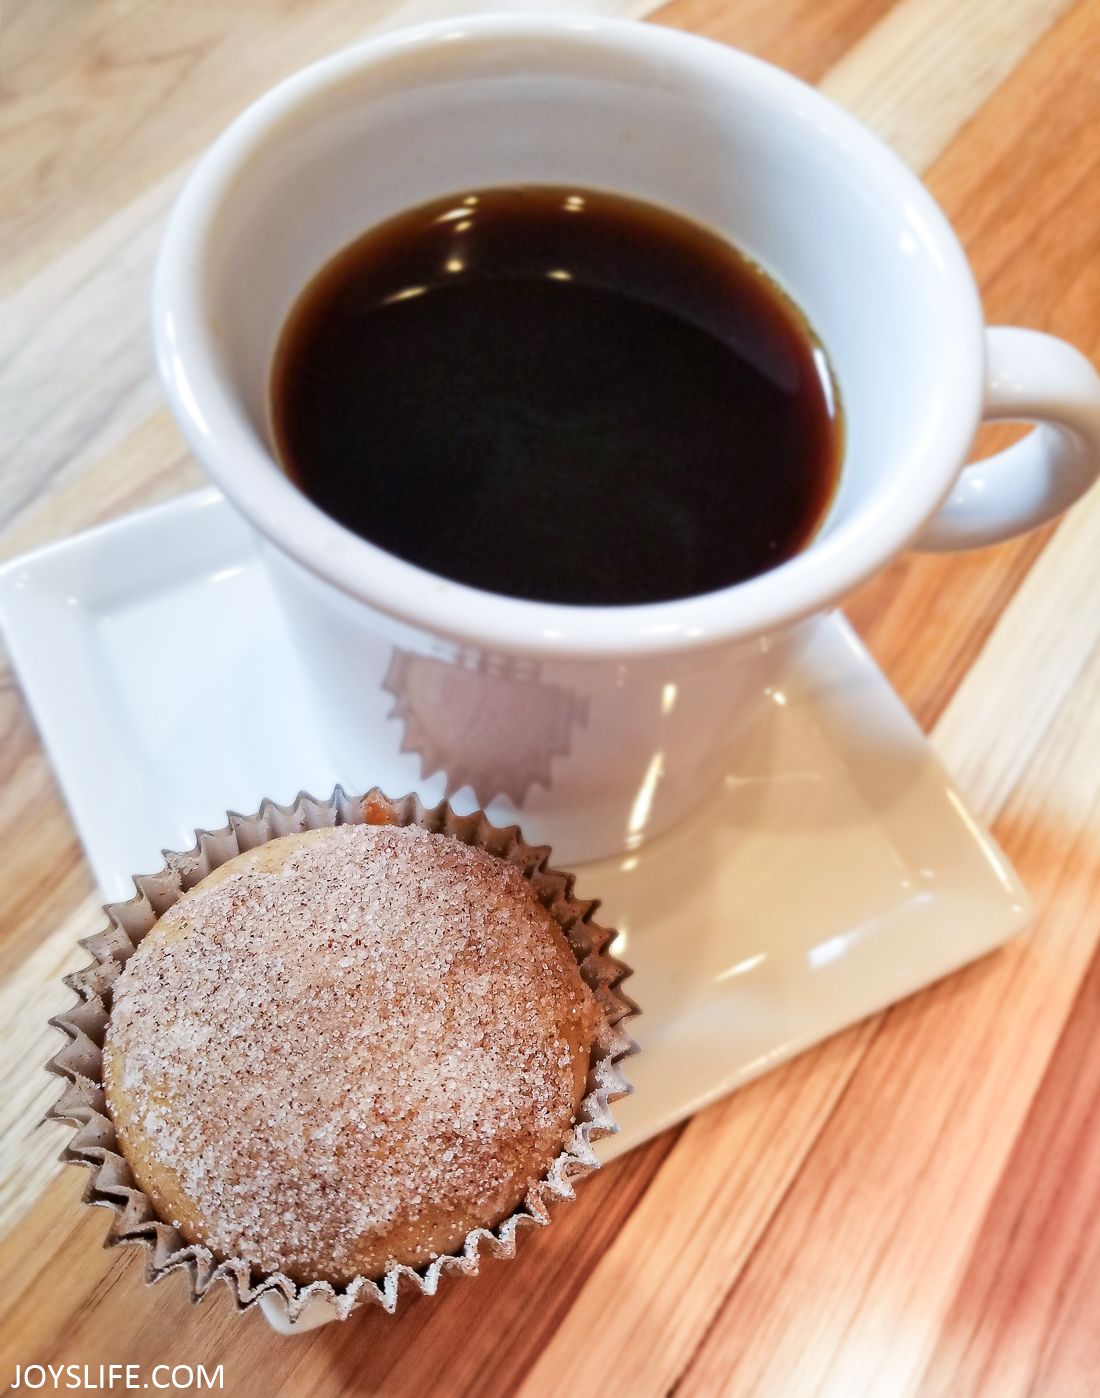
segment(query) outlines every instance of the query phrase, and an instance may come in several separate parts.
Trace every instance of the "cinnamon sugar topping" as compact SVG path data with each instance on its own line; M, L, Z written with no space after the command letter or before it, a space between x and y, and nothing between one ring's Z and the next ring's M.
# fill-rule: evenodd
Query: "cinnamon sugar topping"
M416 1265L458 1246L471 1227L491 1226L512 1211L563 1147L581 1095L600 1012L559 929L518 870L475 847L418 828L348 825L273 842L224 866L169 909L117 980L104 1058L108 1100L123 1148L142 1187L165 1200L167 1179L192 1209L177 1214L184 1235L222 1257L243 1257L259 1270L308 1279L346 1280L358 1272L378 1276L393 1258Z

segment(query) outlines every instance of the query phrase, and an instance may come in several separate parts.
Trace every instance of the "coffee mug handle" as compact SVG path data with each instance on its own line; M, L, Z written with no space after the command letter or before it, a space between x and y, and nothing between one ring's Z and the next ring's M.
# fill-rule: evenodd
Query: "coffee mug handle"
M1038 425L1015 445L962 470L947 500L912 545L925 551L956 551L988 546L1035 528L1062 513L1090 487L1100 473L1100 376L1085 356L1063 340L1039 332L1017 328L993 327L987 329L987 369L982 421L1033 421Z

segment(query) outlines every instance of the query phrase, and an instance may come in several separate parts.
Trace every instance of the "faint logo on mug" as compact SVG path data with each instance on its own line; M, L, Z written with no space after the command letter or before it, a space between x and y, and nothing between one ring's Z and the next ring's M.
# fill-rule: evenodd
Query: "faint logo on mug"
M390 715L405 724L401 750L419 754L423 779L444 771L447 798L468 784L483 808L497 795L507 796L520 808L534 783L550 790L552 759L569 756L572 727L587 724L587 703L565 687L539 681L538 663L469 651L452 664L395 649L382 687L396 698Z

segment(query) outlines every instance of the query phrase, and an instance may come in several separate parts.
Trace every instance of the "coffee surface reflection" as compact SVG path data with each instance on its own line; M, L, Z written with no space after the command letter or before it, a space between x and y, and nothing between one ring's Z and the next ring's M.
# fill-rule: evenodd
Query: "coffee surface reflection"
M760 270L718 236L665 210L612 194L528 186L461 194L404 213L370 231L335 257L303 292L283 331L272 379L272 413L279 455L290 476L317 505L360 536L431 572L493 593L575 605L629 605L713 592L779 565L807 545L835 494L844 433L825 355L797 309Z

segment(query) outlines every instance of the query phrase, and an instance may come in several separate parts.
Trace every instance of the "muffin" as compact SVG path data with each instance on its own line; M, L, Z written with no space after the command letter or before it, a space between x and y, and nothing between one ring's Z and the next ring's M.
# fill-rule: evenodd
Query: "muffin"
M146 937L116 983L104 1051L106 1100L121 1149L141 1188L188 1241L302 1282L381 1276L391 1261L417 1267L460 1246L472 1228L492 1228L513 1211L561 1151L585 1091L589 1058L602 1015L560 929L520 872L495 856L417 827L346 825L289 835L235 857L182 896Z
M393 1308L401 1275L432 1293L443 1270L476 1271L479 1247L510 1256L520 1224L547 1221L546 1197L572 1197L571 1178L596 1166L591 1140L616 1129L606 1103L629 1089L617 1064L634 1049L619 1023L633 1007L616 987L628 971L603 951L613 934L590 921L594 905L573 898L571 877L546 868L547 851L527 846L515 829L497 830L480 814L457 818L445 804L426 812L413 797L393 804L376 792L352 801L338 790L328 804L303 797L291 809L266 804L258 817L235 818L155 877L137 880L140 898L108 910L113 928L88 943L99 964L70 980L86 1002L56 1021L74 1040L50 1065L72 1083L53 1115L84 1123L66 1158L101 1167L88 1195L117 1209L110 1240L152 1244L151 1279L186 1265L197 1297L219 1276L233 1284L240 1305L276 1300L289 1322L321 1296L341 1318L362 1298Z

